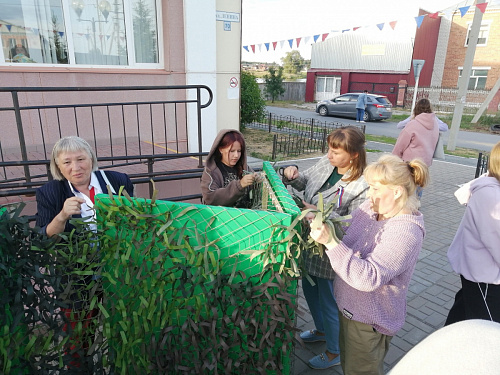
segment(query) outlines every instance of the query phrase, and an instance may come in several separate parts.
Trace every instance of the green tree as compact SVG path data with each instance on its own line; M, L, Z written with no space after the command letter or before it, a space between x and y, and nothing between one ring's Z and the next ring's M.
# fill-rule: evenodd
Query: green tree
M158 63L156 30L156 23L153 12L150 6L152 4L147 4L145 0L139 0L134 6L133 25L134 31L135 53L137 63Z
M268 74L264 75L265 83L265 92L268 97L270 97L272 102L285 92L285 89L283 85L283 67L278 67L278 69L273 67L268 68Z
M246 125L263 118L265 114L265 102L263 98L259 87L254 76L250 72L241 71L241 105L240 112L242 129Z
M303 69L305 65L305 61L298 50L293 50L287 53L285 57L281 58L285 74L286 73L293 74L297 74Z

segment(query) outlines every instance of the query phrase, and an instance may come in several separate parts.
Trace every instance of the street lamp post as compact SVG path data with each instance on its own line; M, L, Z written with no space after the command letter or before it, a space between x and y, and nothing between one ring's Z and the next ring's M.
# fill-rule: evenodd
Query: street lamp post
M96 23L103 23L101 22L107 23L109 14L111 10L111 6L107 0L102 0L97 4L97 8L101 13L104 16L105 20L95 20L95 18L89 19L81 19L81 15L86 4L83 0L72 0L72 6L74 10L78 17L78 22L91 22L93 35L94 53L98 52L97 51L96 34Z

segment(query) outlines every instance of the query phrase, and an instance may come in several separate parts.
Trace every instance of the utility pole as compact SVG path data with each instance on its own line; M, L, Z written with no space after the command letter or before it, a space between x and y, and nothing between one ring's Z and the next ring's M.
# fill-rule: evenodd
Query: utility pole
M455 150L457 137L460 126L463 113L463 108L466 101L466 96L476 48L483 14L476 6L475 8L474 16L469 35L468 44L465 59L461 76L458 83L458 88L452 122L447 146L447 150L451 151ZM477 0L475 4L480 4L485 2L485 0Z

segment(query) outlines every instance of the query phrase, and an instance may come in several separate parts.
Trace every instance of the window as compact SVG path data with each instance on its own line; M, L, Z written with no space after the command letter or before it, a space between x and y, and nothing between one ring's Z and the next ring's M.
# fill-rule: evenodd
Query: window
M340 91L340 87L341 81L339 77L317 77L316 86L316 92L323 93L330 93L334 92L339 93Z
M160 62L159 45L159 0L5 0L1 0L0 33L2 45L0 52L0 64L24 63L31 64L56 64L112 66L158 67Z
M479 46L486 46L489 34L490 27L490 23L482 23L480 27L477 44ZM468 27L468 29L466 39L465 46L468 46L469 42L469 37L472 25L471 22Z
M489 68L485 68L481 69L473 68L471 72L471 75L469 79L468 90L484 90L486 86L486 82ZM463 76L462 75L462 68L460 68L459 73L459 77Z

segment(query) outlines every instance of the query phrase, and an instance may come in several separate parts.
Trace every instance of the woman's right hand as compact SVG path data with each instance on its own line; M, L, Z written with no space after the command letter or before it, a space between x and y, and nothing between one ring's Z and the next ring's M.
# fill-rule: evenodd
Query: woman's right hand
M245 188L251 185L255 182L255 174L253 173L243 176L242 179L240 181L242 188Z
M80 198L75 196L69 198L65 201L62 209L59 215L60 219L66 221L70 219L73 215L76 215L81 214L81 204L86 202L83 198Z
M290 166L286 168L285 169L283 172L284 177L286 177L289 181L294 180L299 177L299 172L296 166Z

